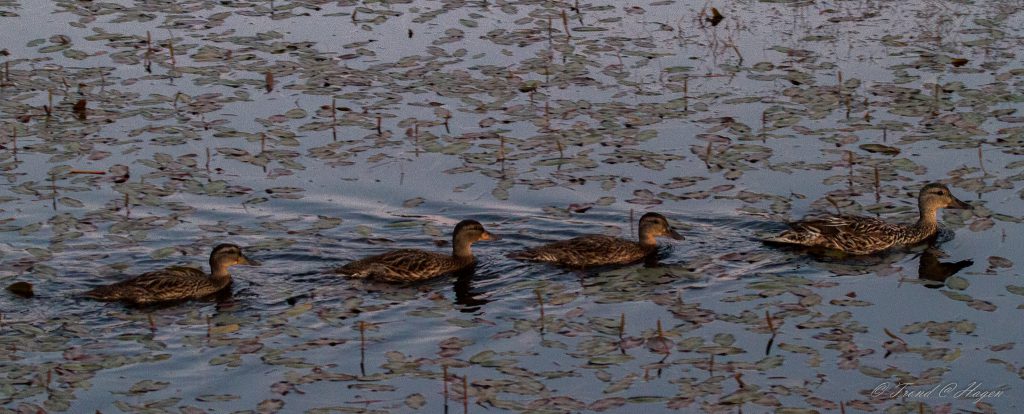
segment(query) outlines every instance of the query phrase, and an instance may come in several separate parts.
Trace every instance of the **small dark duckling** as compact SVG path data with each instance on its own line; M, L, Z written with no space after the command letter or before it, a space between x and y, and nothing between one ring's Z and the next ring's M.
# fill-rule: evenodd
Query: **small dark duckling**
M937 212L940 208L971 209L970 205L953 196L946 185L938 183L930 183L921 188L919 195L919 219L914 225L891 224L876 218L857 216L833 216L817 219L790 223L791 229L786 231L775 237L764 239L765 243L796 245L834 250L853 255L864 255L879 252L893 247L914 245L935 237L938 231Z
M90 290L83 296L102 301L120 301L138 305L202 298L217 293L230 285L232 280L227 268L236 265L258 265L243 254L239 246L231 244L220 244L214 248L210 256L211 275L207 275L200 269L182 266L175 266L160 270L146 273L131 279Z
M657 213L647 213L639 219L639 242L617 237L604 235L586 235L512 253L507 256L518 260L548 262L577 268L610 265L623 265L639 261L656 252L657 248L656 237L666 236L676 240L684 240L683 236L674 231L665 217Z
M471 244L481 240L501 240L499 237L485 230L481 223L474 220L463 220L454 227L451 255L414 249L400 249L354 261L334 270L334 272L353 278L365 278L379 281L396 283L413 282L425 280L466 269L475 265L475 259L471 250Z

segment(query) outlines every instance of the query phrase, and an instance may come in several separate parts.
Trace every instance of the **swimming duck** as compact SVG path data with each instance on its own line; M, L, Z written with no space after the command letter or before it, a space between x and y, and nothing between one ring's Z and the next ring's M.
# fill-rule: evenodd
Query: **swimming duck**
M511 253L508 257L519 260L549 262L572 267L585 267L628 264L642 260L657 251L656 237L666 236L676 240L684 240L683 236L674 231L665 217L657 213L646 213L639 219L639 242L617 237L604 235L586 235L551 243L541 246Z
M474 220L463 220L456 225L453 234L452 246L453 250L451 255L414 249L400 249L354 261L334 270L334 272L353 278L365 278L394 283L421 281L470 268L476 263L470 245L481 240L501 240L499 237L485 230L481 223Z
M213 249L210 256L211 273L209 276L199 269L185 266L174 266L161 270L145 273L134 278L109 285L99 287L86 292L85 296L93 299L105 301L120 301L138 305L201 298L217 293L231 284L231 277L227 269L234 265L256 265L256 263L245 256L239 246L231 244L220 244Z
M932 238L938 233L937 212L940 208L971 209L970 205L953 196L947 186L939 183L930 183L921 188L918 199L920 217L914 225L891 224L879 219L859 216L833 216L817 219L790 223L791 229L786 231L775 237L764 239L766 243L797 245L835 250L854 255L865 255L885 250L891 247L913 245Z

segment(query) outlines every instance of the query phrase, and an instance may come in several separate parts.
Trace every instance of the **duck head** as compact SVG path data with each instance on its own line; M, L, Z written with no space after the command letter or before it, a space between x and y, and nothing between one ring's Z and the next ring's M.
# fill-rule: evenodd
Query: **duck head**
M946 185L939 183L930 183L921 188L919 195L919 204L922 211L935 211L941 208L962 209L972 209L970 205L956 198L951 192Z
M236 265L245 265L258 266L259 263L250 259L243 254L239 246L232 244L220 244L215 247L211 253L210 260L211 272L217 275L226 274L229 267Z
M639 222L639 236L641 244L654 244L655 237L669 237L676 240L682 240L685 238L676 232L671 226L668 221L663 215L651 212L642 216Z
M463 220L456 225L453 234L453 250L454 256L461 257L472 257L470 246L475 242L483 240L500 240L500 237L489 232L478 221L472 220Z

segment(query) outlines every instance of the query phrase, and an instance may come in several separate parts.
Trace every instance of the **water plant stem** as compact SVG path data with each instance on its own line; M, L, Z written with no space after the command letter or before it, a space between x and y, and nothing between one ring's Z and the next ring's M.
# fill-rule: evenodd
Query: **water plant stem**
M544 304L542 292L540 288L535 290L535 294L539 305L539 314L540 312L539 327L540 331L543 335L544 330L545 312L544 308Z
M468 376L464 375L462 378L463 396L463 400L464 414L468 414Z
M51 172L50 177L51 182L52 200L52 206L55 211L57 207L56 203L58 195L57 191L56 180L56 174Z

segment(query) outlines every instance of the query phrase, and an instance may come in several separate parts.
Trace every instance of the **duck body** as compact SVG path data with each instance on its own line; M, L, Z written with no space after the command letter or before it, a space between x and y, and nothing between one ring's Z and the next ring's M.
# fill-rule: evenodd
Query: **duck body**
M774 237L763 239L765 243L774 244L793 245L832 250L853 255L864 255L876 253L895 247L910 246L934 239L938 232L937 211L942 208L969 209L970 205L954 197L945 185L934 183L923 186L919 195L919 220L912 225L892 224L876 218L857 216L832 216L789 223L791 228Z
M229 244L221 244L214 248L210 260L212 272L209 276L200 269L183 266L175 266L156 271L148 272L130 279L109 285L98 287L84 293L85 297L102 301L118 301L138 305L142 305L202 298L210 296L231 286L232 280L227 270L230 266L239 264L250 265L256 264L241 253L240 247Z
M368 257L351 262L337 269L336 272L355 278L364 278L396 283L416 281L430 279L469 268L475 265L475 261L472 257L466 258L461 258L439 253L413 249L400 249L377 255Z
M519 260L554 263L565 266L579 268L612 265L625 265L645 259L657 251L656 237L666 236L680 241L684 238L673 230L664 216L656 213L647 213L639 221L639 241L604 235L585 235L511 253L508 257Z
M571 267L586 267L612 265L623 265L640 261L657 250L657 246L644 246L637 242L617 237L602 235L586 235L512 253L508 257L520 260L555 263Z
M369 279L391 283L405 283L421 281L472 268L476 262L470 247L474 242L482 240L501 240L498 236L486 231L479 222L472 220L464 220L457 224L453 233L452 251L451 255L414 249L401 249L358 259L332 271L351 278Z

